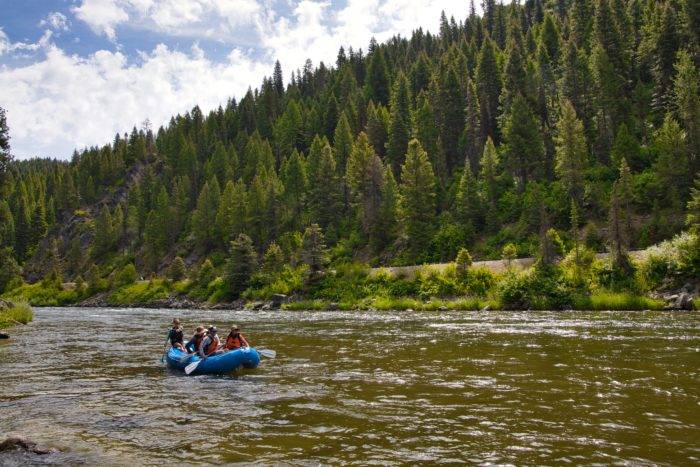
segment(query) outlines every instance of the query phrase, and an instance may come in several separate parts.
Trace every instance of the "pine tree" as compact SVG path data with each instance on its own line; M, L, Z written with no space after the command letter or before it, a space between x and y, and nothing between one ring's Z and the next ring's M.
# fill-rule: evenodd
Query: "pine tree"
M13 215L6 200L0 200L0 250L9 247L13 247L15 242L15 224Z
M690 152L691 172L696 173L700 168L700 74L691 57L687 51L682 50L678 53L675 68L676 74L674 82L673 101L675 108L675 114L685 130L687 141L687 146Z
M327 230L335 228L338 220L338 214L342 199L342 190L336 170L335 160L330 146L326 143L321 152L318 162L313 162L310 155L309 172L309 181L308 202L312 220Z
M439 149L438 145L439 135L439 130L437 126L437 117L429 98L424 91L418 97L415 110L413 114L413 131L412 136L418 140L427 153L435 170L437 176L442 180L446 180L448 176L445 162L442 156L444 155ZM478 135L482 130L478 127Z
M241 233L230 245L230 249L229 258L226 265L225 278L226 287L229 293L232 298L238 298L243 291L247 288L251 277L257 268L257 256L254 249L252 240L245 234Z
M609 224L608 228L609 234L609 241L611 246L613 263L618 269L627 273L631 272L631 263L628 256L629 240L629 232L627 228L627 223L624 212L621 205L622 203L617 184L617 182L613 188L610 200Z
M174 281L179 281L185 278L187 274L186 267L184 261L181 256L176 256L173 260L168 268L167 275L168 278Z
M474 235L481 226L482 222L482 214L481 210L482 202L479 196L479 192L476 179L473 175L470 165L466 164L463 170L458 187L455 202L455 208L456 216L464 230L470 238Z
M435 223L436 200L435 187L435 177L427 155L417 140L413 139L409 144L405 162L402 167L400 190L401 194L400 207L402 217L409 246L413 254L414 258L418 259L425 250L431 238Z
M40 198L36 204L32 217L30 231L30 246L32 247L36 246L38 242L46 236L48 230L48 226L46 218L46 206L43 198Z
M672 205L677 204L680 199L684 199L693 182L686 144L686 135L675 120L668 113L662 125L654 134L653 147L657 155L657 159L654 168L661 186L667 187L665 191L666 199Z
M497 179L499 172L499 160L498 153L491 138L488 138L484 146L480 164L480 176L484 182L490 210L490 214L487 218L492 219L496 214L496 206L498 194Z
M422 51L413 65L410 73L411 95L418 96L420 92L427 89L430 80L431 70L430 62L426 53Z
M309 268L312 278L316 276L322 272L325 266L326 260L326 248L324 235L319 225L314 223L307 227L302 237L301 254L301 259Z
M192 215L192 230L195 235L199 246L205 249L209 249L215 245L218 238L217 233L217 225L216 221L219 204L221 197L220 187L216 178L213 178L204 184L197 200L196 208Z
M584 48L588 46L592 28L591 13L592 15L590 0L573 0L572 5L572 9L570 13L570 38L576 46L578 48Z
M519 94L514 100L509 113L506 118L503 131L504 135L505 149L504 154L505 158L504 162L512 174L519 179L522 190L528 182L542 177L544 170L544 146L537 119L523 97Z
M498 140L497 129L497 122L499 101L499 97L501 93L501 77L499 68L497 64L493 42L488 39L483 42L479 56L476 72L476 86L481 114L481 123L484 138L488 136L495 140Z
M584 176L587 159L587 147L583 124L576 117L575 109L569 100L563 100L561 107L561 115L557 124L556 149L556 174L569 193L570 197L578 203L582 201L584 185Z
M268 274L271 274L281 270L284 263L284 255L281 249L277 243L273 242L269 245L263 256L262 267L262 271Z
M258 247L266 245L278 235L278 229L283 217L283 204L281 200L284 194L284 187L274 170L262 169L254 178L248 190L248 222L250 231L256 240Z
M241 182L234 182L229 180L226 184L220 198L216 215L217 237L223 242L227 243L234 239L246 229L247 201L246 190L245 185Z
M367 112L367 119L366 134L375 152L382 158L385 156L386 144L388 138L389 114L386 108L380 105L376 107L372 101L369 102Z
M281 65L279 61L280 60L276 60L274 68L273 79L274 88L276 92L278 97L282 96L284 92L284 83Z
M347 178L351 191L352 200L358 212L363 232L371 239L375 238L377 231L378 219L381 203L381 190L384 183L384 167L381 161L369 143L367 136L364 132L358 135L347 166Z
M368 99L373 101L377 104L388 105L390 94L390 89L389 74L383 50L380 47L370 54L367 70L365 86Z
M340 174L344 174L345 172L347 161L351 152L353 143L353 134L346 113L342 112L333 135L333 152L335 159L337 169Z
M642 149L639 143L633 134L629 130L626 124L622 123L619 127L616 134L615 139L610 152L610 156L613 166L619 166L624 158L631 166L637 170L643 170L645 165L642 156Z
M384 174L384 183L381 190L381 199L375 232L373 236L373 244L375 252L380 252L395 240L397 232L397 217L399 198L399 189L391 169L387 167Z
M388 139L386 145L386 155L395 173L398 174L407 148L411 129L411 99L408 87L408 81L403 73L400 73L395 80L392 90L390 109L390 116L388 132Z
M465 163L470 164L473 172L478 171L479 163L483 145L483 136L481 131L480 112L476 88L472 80L467 80L466 95L465 124L462 136L464 145L464 151L466 158Z
M676 59L676 54L680 46L680 40L677 15L673 6L668 2L660 2L654 7L652 20L643 29L643 37L640 46L641 53L649 55L655 87L654 92L653 105L660 112L669 111L674 73L674 63Z
M112 216L108 206L103 205L100 211L100 213L95 223L95 231L93 252L95 256L100 256L108 252L114 243L115 239Z
M307 187L307 171L306 162L303 156L295 150L287 161L283 167L282 172L283 181L285 188L285 203L288 207L290 218L290 227L293 229L299 228L303 223L301 217L303 213L306 199Z
M464 155L460 155L458 149L460 136L464 128L465 121L464 106L464 98L457 73L454 67L449 67L441 78L440 92L439 97L439 133L446 165L447 173L452 173L453 169L463 162Z

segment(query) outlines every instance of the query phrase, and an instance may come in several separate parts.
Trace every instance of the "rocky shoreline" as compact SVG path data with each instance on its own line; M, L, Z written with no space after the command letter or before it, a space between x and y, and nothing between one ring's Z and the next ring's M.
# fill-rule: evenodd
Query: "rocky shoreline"
M205 301L199 301L179 295L172 295L165 299L159 299L144 303L120 304L116 304L108 300L109 293L101 293L73 305L66 306L73 306L91 308L109 307L116 308L189 309L225 310L232 309L269 310L279 310L289 299L286 295L280 294L275 294L271 300L250 302L241 299L230 302L221 302L213 304Z

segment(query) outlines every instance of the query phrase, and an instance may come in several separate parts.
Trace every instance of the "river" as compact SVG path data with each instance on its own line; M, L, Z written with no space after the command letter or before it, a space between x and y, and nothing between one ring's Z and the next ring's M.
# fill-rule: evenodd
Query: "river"
M274 312L118 309L37 308L33 324L12 329L12 339L0 344L0 440L16 434L64 451L34 461L61 464L269 463L303 464L492 463L538 464L645 463L687 465L700 463L700 314L694 313L648 312ZM189 377L167 370L160 361L165 333L172 317L180 317L188 333L199 323L214 323L222 330L233 322L240 324L253 345L277 350L277 359L263 361L257 369L230 375ZM0 455L0 464L19 463L26 459Z

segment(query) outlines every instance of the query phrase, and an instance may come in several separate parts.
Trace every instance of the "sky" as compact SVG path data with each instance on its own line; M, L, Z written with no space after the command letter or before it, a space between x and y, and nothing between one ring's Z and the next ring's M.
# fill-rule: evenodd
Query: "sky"
M271 75L276 58L281 62L285 80L309 58L315 66L321 61L333 65L340 46L366 49L371 36L381 42L396 34L408 36L418 27L437 32L441 10L461 21L466 17L470 5L468 0L352 0L334 1L312 0L0 0L0 107L6 109L13 155L18 159L37 157L69 159L74 150L109 143L117 132L124 133L148 119L155 128L168 122L170 117L199 105L205 113L225 103L230 97L240 98L249 87L258 88L263 77Z

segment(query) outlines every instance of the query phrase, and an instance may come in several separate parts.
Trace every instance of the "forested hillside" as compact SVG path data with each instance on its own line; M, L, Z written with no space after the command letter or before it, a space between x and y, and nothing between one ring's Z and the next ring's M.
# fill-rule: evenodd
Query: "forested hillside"
M269 263L297 263L307 227L318 224L332 261L395 265L453 260L462 247L477 258L501 258L503 245L513 244L511 256L549 255L539 244L548 237L555 248L581 242L594 251L640 249L682 231L700 164L700 3L693 0L529 0L505 5L488 0L482 17L466 6L464 18L442 18L439 34L416 30L410 38L395 37L381 45L372 39L366 50L340 49L335 64L307 62L291 73L278 65L259 87L206 115L197 107L155 130L147 122L104 145L77 152L68 163L43 159L9 162L0 198L0 241L3 264L25 265L24 275L35 279L52 270L68 281L79 275L105 276L133 262L140 276L163 273L178 255L190 269L209 259L215 269L238 249L246 253L242 233L252 240L253 250ZM1 134L4 152L9 152L6 127Z

